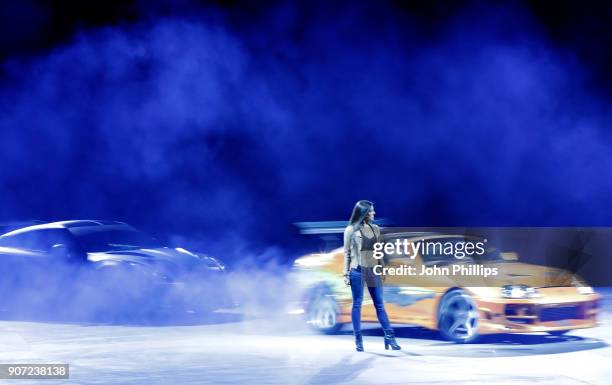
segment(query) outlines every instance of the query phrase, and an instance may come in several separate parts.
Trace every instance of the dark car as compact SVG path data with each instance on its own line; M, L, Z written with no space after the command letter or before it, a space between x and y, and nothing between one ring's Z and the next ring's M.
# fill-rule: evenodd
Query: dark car
M230 300L221 295L225 266L217 259L181 248L170 248L151 236L123 222L90 220L73 220L35 225L17 229L0 236L0 291L1 297L0 310L19 313L54 312L82 313L89 315L114 314L145 314L162 311L182 311L205 312L231 304Z

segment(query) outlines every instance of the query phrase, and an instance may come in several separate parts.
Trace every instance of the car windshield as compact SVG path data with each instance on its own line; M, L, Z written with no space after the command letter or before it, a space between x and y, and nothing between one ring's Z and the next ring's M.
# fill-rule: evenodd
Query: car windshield
M164 246L158 240L140 231L131 229L110 229L78 234L74 234L78 243L83 250L87 252L94 252L111 251L126 250L138 248L156 248Z
M473 258L476 262L504 262L504 260L501 256L500 251L495 247L490 247L485 249L485 253L481 255L474 255Z

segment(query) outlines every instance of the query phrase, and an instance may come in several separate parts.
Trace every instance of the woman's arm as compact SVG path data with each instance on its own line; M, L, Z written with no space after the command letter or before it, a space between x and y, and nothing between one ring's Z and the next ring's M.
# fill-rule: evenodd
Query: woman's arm
M349 274L351 258L351 238L353 231L353 227L349 225L346 228L344 232L344 262L343 275L348 276Z

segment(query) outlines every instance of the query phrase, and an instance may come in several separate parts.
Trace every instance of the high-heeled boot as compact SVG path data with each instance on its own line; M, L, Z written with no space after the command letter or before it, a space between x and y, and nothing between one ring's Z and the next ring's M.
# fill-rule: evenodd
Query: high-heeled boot
M361 352L365 351L364 350L363 345L362 334L360 333L355 333L355 339L356 351Z
M384 332L384 345L386 350L388 350L389 346L394 350L400 350L401 348L397 343L395 339L394 332L391 328L387 330L383 330Z

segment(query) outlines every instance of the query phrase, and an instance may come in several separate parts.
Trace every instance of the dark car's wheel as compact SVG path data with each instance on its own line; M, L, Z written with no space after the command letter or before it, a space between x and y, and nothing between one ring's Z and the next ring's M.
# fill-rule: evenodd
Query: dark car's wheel
M315 331L326 334L332 334L337 332L342 326L338 321L339 310L338 305L330 293L324 290L317 290L311 298L306 315L306 321Z
M571 330L559 330L557 331L552 331L546 332L549 334L553 336L560 336L564 335L570 331Z
M440 332L445 339L459 343L467 343L475 341L479 335L477 331L479 315L476 305L472 298L465 292L461 290L454 290L445 294L440 302L438 316L438 325Z

